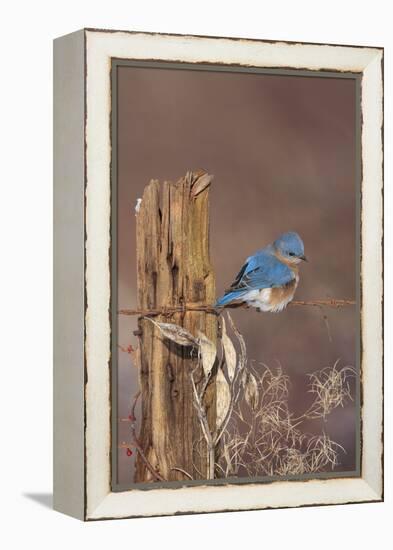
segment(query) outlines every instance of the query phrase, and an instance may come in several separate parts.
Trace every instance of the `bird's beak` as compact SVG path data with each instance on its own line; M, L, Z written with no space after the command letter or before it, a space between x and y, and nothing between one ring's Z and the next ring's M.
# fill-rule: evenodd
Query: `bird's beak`
M303 256L300 256L300 259L304 261L308 262L308 260L305 255L301 255Z

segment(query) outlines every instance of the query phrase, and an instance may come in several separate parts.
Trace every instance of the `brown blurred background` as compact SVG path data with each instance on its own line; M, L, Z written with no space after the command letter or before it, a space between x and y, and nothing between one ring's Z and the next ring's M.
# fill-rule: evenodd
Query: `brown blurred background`
M150 178L175 180L191 169L203 168L215 175L211 190L211 257L216 274L218 296L230 284L246 257L272 241L283 231L297 231L303 239L309 263L301 266L301 276L296 298L306 300L334 297L355 299L356 259L355 119L356 115L355 81L350 79L270 75L201 71L120 67L118 76L118 308L136 307L135 233L134 207ZM253 310L234 311L235 320L246 339L249 357L275 367L279 362L292 381L290 403L294 413L299 414L311 404L312 396L306 391L307 374L333 364L340 357L340 365L355 365L357 320L354 306L338 310L309 307L291 307L279 314L259 313ZM339 471L355 470L355 438L356 412L354 402L346 407L335 410L326 422L313 422L302 427L305 431L319 433L324 430L347 450L340 455ZM130 399L137 389L137 373L126 353L119 352L119 386L118 391L119 417L128 417ZM119 317L118 339L121 346L136 345L134 317ZM125 449L120 449L118 459L118 483L132 483L134 457L127 457ZM127 423L119 422L119 443L129 441ZM323 317L327 313L330 335Z

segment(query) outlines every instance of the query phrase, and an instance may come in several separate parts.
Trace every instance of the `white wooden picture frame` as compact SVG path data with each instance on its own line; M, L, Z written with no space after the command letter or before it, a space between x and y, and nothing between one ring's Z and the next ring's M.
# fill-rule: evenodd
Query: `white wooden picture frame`
M380 501L383 497L383 260L383 52L382 48L280 42L84 29L54 41L54 132L55 242L54 419L54 508L82 520L149 516ZM111 62L113 58L122 59L218 64L298 70L351 72L361 74L361 280L362 353L361 358L361 472L359 477L210 486L202 483L196 487L136 489L118 492L111 492L111 397L110 374L111 344L110 307L110 221L111 141L110 134Z

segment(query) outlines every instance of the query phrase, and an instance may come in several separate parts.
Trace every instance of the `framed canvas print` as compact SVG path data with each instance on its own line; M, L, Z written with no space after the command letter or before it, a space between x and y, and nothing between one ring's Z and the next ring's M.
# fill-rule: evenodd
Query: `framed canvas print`
M55 334L54 387L54 508L85 520L381 501L383 497L383 255L383 52L381 48L281 42L84 29L54 41Z

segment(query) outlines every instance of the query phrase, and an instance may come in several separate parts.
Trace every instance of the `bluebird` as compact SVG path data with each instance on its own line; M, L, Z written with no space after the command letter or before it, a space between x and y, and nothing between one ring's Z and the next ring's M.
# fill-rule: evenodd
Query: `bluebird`
M245 303L261 311L270 312L281 312L293 298L299 281L299 262L307 260L304 254L304 243L298 234L294 232L288 232L283 234L271 244L258 251L247 259L230 287L216 303L216 307L220 307Z

